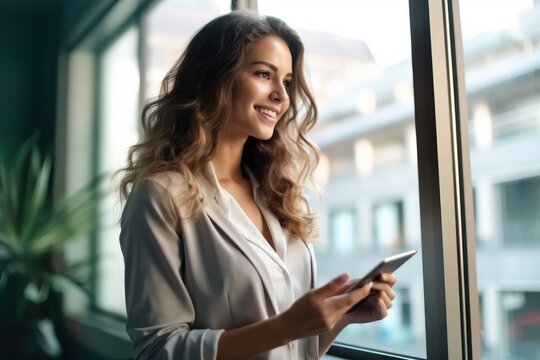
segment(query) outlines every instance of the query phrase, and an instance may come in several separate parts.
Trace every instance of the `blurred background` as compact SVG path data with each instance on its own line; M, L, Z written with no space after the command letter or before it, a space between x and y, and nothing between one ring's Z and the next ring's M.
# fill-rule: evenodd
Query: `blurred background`
M198 27L237 6L280 17L298 31L305 43L307 71L320 108L320 122L311 135L323 153L316 180L323 190L321 195L309 194L318 216L320 242L317 246L320 284L343 270L359 276L383 257L412 247L421 250L419 197L408 3L404 0L351 1L263 0L255 1L195 0L0 0L0 150L5 159L14 159L25 141L38 131L37 147L53 159L49 197L51 202L73 194L101 174L109 174L123 165L128 147L137 141L140 130L139 114L143 104L158 94L161 80ZM481 308L483 360L540 359L540 271L536 268L540 257L540 0L469 0L460 2L465 71L476 228L478 285ZM122 260L118 243L120 204L114 190L117 183L109 178L103 183L108 195L100 197L92 216L93 228L60 248L61 257L67 263L90 259L84 292L62 290L62 314L68 316L64 338L73 338L78 345L57 352L50 340L47 358L130 358L130 351L123 325L125 313ZM432 295L422 285L422 266L420 253L398 271L397 301L389 317L377 324L348 327L338 342L425 359L424 299ZM36 304L44 299L30 295L27 284L23 292ZM39 330L45 339L51 331Z

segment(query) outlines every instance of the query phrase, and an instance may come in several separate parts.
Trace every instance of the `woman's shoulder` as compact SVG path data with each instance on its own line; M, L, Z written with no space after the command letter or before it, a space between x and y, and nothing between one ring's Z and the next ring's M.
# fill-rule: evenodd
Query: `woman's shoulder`
M184 176L180 173L175 171L165 171L146 176L136 181L132 188L128 197L128 202L133 202L148 201L152 199L158 198L162 200L178 198L185 194L189 186L188 186Z
M144 178L139 181L140 184L152 184L168 192L173 196L177 194L178 192L182 192L186 190L188 185L184 175L177 171L163 171L151 175Z
M149 211L159 209L163 210L167 208L174 213L178 213L179 203L178 199L183 197L186 193L187 185L184 177L181 173L173 171L165 171L150 175L140 179L133 185L124 208L123 214L144 213Z

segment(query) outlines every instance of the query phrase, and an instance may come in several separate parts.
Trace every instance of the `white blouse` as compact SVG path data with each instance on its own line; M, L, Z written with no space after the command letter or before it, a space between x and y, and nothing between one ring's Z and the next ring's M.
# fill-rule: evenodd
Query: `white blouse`
M272 299L280 314L288 309L296 299L306 293L310 288L311 275L309 267L299 267L298 257L306 257L305 244L297 240L292 240L293 244L289 244L278 221L268 208L259 202L257 194L258 186L255 179L250 175L254 193L254 198L264 217L273 239L275 251L231 194L227 190L220 186L220 192L227 205L229 217L238 223L238 227L244 236L247 244L259 257L268 271L273 286ZM308 347L305 339L299 339L272 351L270 359L288 359L292 360L303 359ZM302 243L303 249L293 246Z
M133 343L134 356L137 360L216 359L219 337L225 329L235 328L266 319L284 311L296 300L314 286L316 269L312 246L290 236L280 225L278 219L259 201L257 181L252 177L255 199L266 220L276 247L275 252L232 196L219 185L212 164L208 163L210 179L201 176L197 178L202 197L206 203L203 213L194 219L180 216L186 192L186 184L181 174L174 172L159 173L143 181L132 190L122 216L120 241L124 255L127 316L126 328ZM312 336L280 347L258 356L256 360L318 359L318 336Z

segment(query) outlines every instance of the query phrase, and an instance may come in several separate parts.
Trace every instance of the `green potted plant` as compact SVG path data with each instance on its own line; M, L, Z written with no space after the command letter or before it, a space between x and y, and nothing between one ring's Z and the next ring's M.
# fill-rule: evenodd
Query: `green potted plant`
M88 274L89 256L77 263L66 264L62 256L63 246L91 230L100 194L97 180L70 196L56 201L52 195L52 158L41 155L35 135L23 145L12 159L0 157L0 352L8 359L59 359L62 354L62 347L58 334L63 333L62 292L68 285L88 293Z

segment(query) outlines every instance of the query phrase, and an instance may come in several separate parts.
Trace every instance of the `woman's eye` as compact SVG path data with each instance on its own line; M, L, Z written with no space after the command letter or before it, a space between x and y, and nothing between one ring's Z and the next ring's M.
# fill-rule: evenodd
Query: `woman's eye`
M265 71L259 71L261 72L257 72L256 75L263 78L268 79L270 79L270 73Z
M291 80L285 80L284 79L283 84L285 87L285 88L289 88L291 84Z

